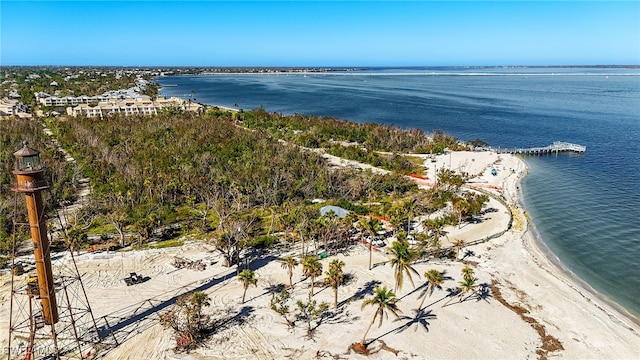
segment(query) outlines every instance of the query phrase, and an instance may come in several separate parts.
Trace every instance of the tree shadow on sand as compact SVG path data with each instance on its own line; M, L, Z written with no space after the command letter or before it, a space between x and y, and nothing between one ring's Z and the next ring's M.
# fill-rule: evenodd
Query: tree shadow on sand
M174 305L179 297L185 294L198 291L206 291L218 286L222 286L236 276L237 270L230 267L227 271L220 273L204 282L196 281L170 289L163 293L104 315L96 319L98 334L106 352L129 340L135 335L152 327L161 318L157 315ZM256 269L264 266L275 259L271 254L255 259L246 265L250 268Z
M411 291L407 293L401 297L399 297L399 300L402 300L407 297L419 291L423 291L420 293L424 294L424 293L427 289L428 283L424 283L419 286L415 288Z
M492 293L491 292L491 285L487 283L483 283L479 285L476 296L477 301L483 300L489 303L489 299L493 297Z
M468 257L472 257L475 256L475 252L473 250L467 249L464 254L461 258L460 261L464 260Z
M244 306L235 314L229 315L225 317L222 317L212 321L207 328L205 334L207 338L216 334L220 332L228 329L235 326L241 326L245 324L251 317L254 311L255 311L253 307L248 306Z
M420 291L420 296L419 294L418 298L425 296L425 292L428 291L428 287L429 283L428 282L424 282L424 283L417 287L413 289L413 290L399 298L401 300L408 296L409 296L419 291ZM446 275L446 270L440 272L443 277L444 280L453 280L453 278L449 276ZM436 288L441 289L441 285Z
M427 333L429 330L429 321L437 318L437 316L431 312L432 310L421 309L413 316L408 316L404 315L394 321L404 321L406 323L394 330L399 333L409 329L414 325L414 332L418 330L419 327L422 327Z
M373 295L375 287L381 284L381 281L375 280L371 280L366 283L360 288L351 296L339 302L338 307L342 307L344 305L349 303L363 298L367 295Z
M400 333L413 327L414 333L420 328L424 329L427 333L429 331L430 321L435 319L438 317L432 313L432 310L421 309L413 316L402 315L397 319L393 322L401 321L405 322L403 324L367 342L369 344L381 339L385 336L395 332Z
M250 299L250 300L266 295L270 295L272 301L274 299L275 295L279 294L282 290L286 289L288 287L283 283L269 283L262 289L266 291L265 292Z
M454 288L447 288L448 295L444 298L453 298L454 296L458 296L460 300L456 303L460 303L475 299L477 302L483 300L488 303L490 298L494 297L491 292L490 284L482 283L477 286L477 289L473 290L470 294L465 297L462 289L458 287ZM442 307L450 306L455 303L450 303L453 299L449 299Z
M318 320L316 324L316 328L322 324L331 324L348 323L352 323L360 319L360 316L356 315L352 315L348 309L344 308L339 308L336 310L328 311Z

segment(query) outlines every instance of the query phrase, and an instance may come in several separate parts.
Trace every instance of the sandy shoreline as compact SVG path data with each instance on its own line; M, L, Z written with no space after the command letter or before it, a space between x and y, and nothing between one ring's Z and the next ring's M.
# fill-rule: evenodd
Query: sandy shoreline
M481 284L494 285L497 291L482 299L472 297L460 303L456 298L445 307L447 288L454 288L461 279L460 271L465 264L455 261L434 259L414 265L420 275L431 268L443 271L450 278L425 301L425 310L417 317L415 311L421 299L425 280L414 278L416 289L407 281L397 293L404 318L396 322L391 316L381 327L373 326L367 336L372 348L380 348L382 340L392 351L383 349L367 357L373 359L535 359L549 357L571 359L636 359L640 353L640 327L633 317L626 316L598 294L591 291L558 264L536 236L525 215L519 183L527 170L526 164L515 156L490 153L459 152L424 160L430 175L437 168L445 166L478 175L472 184L496 195L502 194L515 211L513 228L500 237L465 249L473 253L467 258ZM287 275L276 259L283 254L265 253L250 264L259 277L258 287L248 288L246 305L238 304L242 294L241 284L234 278L235 268L222 268L219 254L208 245L189 241L183 248L80 255L77 260L96 319L110 319L111 325L130 317L132 312L197 287L203 287L212 300L207 312L215 318L242 319L219 329L203 347L189 354L175 354L170 350L176 345L171 332L159 326L157 312L117 332L121 345L106 353L105 359L304 359L325 358L362 359L368 358L348 350L351 344L360 340L373 314L373 308L361 309L359 296L369 297L374 283L393 288L393 272L390 265L379 265L368 271L368 251L362 246L337 257L346 263L345 270L353 279L337 291L341 307L318 326L313 340L306 339L303 323L290 330L283 319L269 308L270 294L265 288L270 284L288 283ZM490 204L497 210L488 214L482 223L449 229L449 239L462 238L469 241L505 230L509 217L507 208L496 202ZM177 269L171 265L174 256L205 260L210 264L205 271ZM304 300L311 286L297 267L294 274L294 298ZM2 306L0 310L0 326L7 330L9 277L2 274ZM132 270L152 277L148 282L128 288L121 280ZM333 303L332 289L316 286L315 300ZM541 333L561 344L562 349L544 350ZM382 264L387 260L383 252L373 252L373 263ZM490 174L491 167L499 170L496 176ZM330 259L322 260L325 270ZM6 335L2 340L2 346L6 346Z
M567 285L575 288L576 291L589 293L585 296L593 296L599 301L604 303L611 309L603 310L613 312L613 316L624 318L636 325L640 325L640 319L612 299L607 297L593 288L593 287L566 268L559 258L552 252L544 242L532 223L528 222L528 233L524 236L531 237L531 243L540 257L549 262L549 266L554 268L553 271L557 271L562 277L566 278Z
M614 317L620 317L624 318L637 326L640 326L640 318L631 313L612 299L605 296L596 290L590 285L567 268L562 262L548 247L538 232L532 221L528 217L527 213L527 231L523 238L527 239L530 249L536 256L545 260L548 264L549 270L565 278L565 282L579 292L585 292L589 294L584 296L591 296L605 304L608 309L604 310L614 313ZM518 185L517 194L514 201L526 212L526 206L522 192L523 190ZM519 183L528 172L528 166L527 169L517 182ZM521 161L526 165L525 161L518 159Z

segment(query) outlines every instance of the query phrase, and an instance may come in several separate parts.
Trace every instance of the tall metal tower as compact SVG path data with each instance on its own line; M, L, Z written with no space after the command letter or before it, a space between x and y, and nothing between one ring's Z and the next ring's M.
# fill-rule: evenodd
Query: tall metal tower
M46 169L42 166L38 150L30 149L25 142L23 148L14 153L16 163L13 172L16 177L16 182L11 189L16 193L15 199L11 287L8 350L8 359L86 359L94 357L101 339L73 255L70 249L56 267L52 265L42 193L50 188L49 184L44 175ZM29 271L29 261L22 261L17 258L16 237L18 226L29 226L32 240L35 272ZM28 216L28 223L18 221L18 197L20 193L24 194Z

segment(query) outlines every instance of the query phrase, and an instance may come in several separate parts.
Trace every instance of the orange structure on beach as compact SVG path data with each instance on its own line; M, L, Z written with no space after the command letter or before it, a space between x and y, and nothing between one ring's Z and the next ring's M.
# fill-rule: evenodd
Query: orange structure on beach
M22 148L14 153L15 163L13 174L17 177L12 189L15 193L14 221L11 282L11 290L9 304L9 333L7 350L7 359L86 359L96 352L96 346L103 346L102 339L88 301L73 255L69 250L69 260L56 262L56 266L52 266L50 237L48 233L42 192L50 188L38 151L28 147L25 141ZM32 262L27 255L18 255L19 240L15 239L21 232L17 231L17 226L29 226L34 257ZM24 222L18 214L18 194L25 194L28 222ZM35 268L35 272L31 272L31 263Z

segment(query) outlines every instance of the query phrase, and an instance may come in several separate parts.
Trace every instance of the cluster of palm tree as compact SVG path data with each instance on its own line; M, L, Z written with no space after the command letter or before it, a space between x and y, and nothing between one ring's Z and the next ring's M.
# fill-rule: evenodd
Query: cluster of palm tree
M291 234L290 242L293 243L298 239L301 243L301 255L302 259L308 255L308 245L312 242L317 256L321 246L326 254L330 255L349 246L348 235L349 230L353 229L353 224L356 220L356 214L350 213L342 218L338 217L332 210L322 215L315 206L297 206L280 213L277 219L276 225L279 225L285 232Z
M397 304L399 300L396 295L395 291L388 290L387 287L376 286L373 296L364 300L361 306L362 309L372 305L375 309L374 315L363 336L361 344L366 348L366 337L375 321L379 320L379 327L381 326L384 319L388 319L390 313L398 319L402 312ZM427 297L432 295L435 289L441 289L445 281L444 273L435 269L430 269L423 274L427 282L427 286L419 306L415 309L418 316L423 310L423 304ZM459 282L459 287L457 290L459 301L463 301L464 296L471 292L477 294L476 285L477 279L474 275L474 270L466 265L462 270L463 280ZM404 269L411 268L411 272L417 274L413 268L400 261L395 262L396 287L402 282L402 278L397 275L403 272L398 269ZM446 306L453 298L453 297L443 305ZM399 250L403 247L400 245L396 245Z
M310 297L314 297L314 289L316 277L322 275L323 265L316 256L306 256L301 262L303 269L304 274L307 278L311 278L311 282Z
M308 297L313 297L317 277L323 275L323 266L317 256L307 256L299 262L297 259L290 255L280 259L281 268L286 269L289 280L289 289L293 289L294 286L292 280L294 268L300 264L302 265L303 275L308 278L311 278L311 289ZM328 264L328 269L325 273L324 284L334 289L334 308L337 309L338 303L338 287L344 283L345 276L344 269L345 264L342 260L334 259Z
M373 323L378 319L380 327L384 319L388 318L389 312L398 319L401 311L397 305L399 299L396 297L397 291L401 289L406 276L414 287L415 286L412 275L420 276L412 264L420 257L420 253L416 250L405 240L399 240L393 242L391 246L391 258L388 262L392 265L394 272L395 286L393 291L389 290L385 287L375 287L373 297L364 300L362 304L363 309L368 306L374 306L376 309L373 317L363 336L361 344L366 348L366 337ZM444 282L444 277L442 273L435 269L430 269L423 274L427 282L427 288L416 312L420 314L426 297L431 295L436 288L440 288Z
M415 288L412 275L420 276L412 265L420 254L405 241L401 240L393 243L391 247L391 258L389 262L394 269L395 287L393 291L384 286L376 286L371 297L364 300L360 308L375 307L373 316L363 335L361 344L366 349L366 337L377 319L379 328L390 314L397 318L402 312L398 305L400 299L396 296L397 290L401 289L406 276ZM311 279L311 289L306 302L298 300L296 304L298 309L297 320L304 320L307 325L307 335L311 336L312 332L311 321L321 317L327 307L324 303L320 304L313 300L316 277L323 275L323 266L317 256L307 256L300 261L289 255L280 260L281 267L286 270L289 281L288 287L291 291L294 287L292 280L294 269L301 264L304 276ZM334 290L334 309L338 309L338 288L344 281L345 277L344 270L345 263L339 259L331 259L325 272L324 284ZM430 269L423 274L427 284L426 290L416 311L417 315L422 311L425 300L432 295L435 289L442 289L445 279L443 273L435 269ZM461 270L463 278L460 282L457 291L459 302L463 301L464 296L470 292L477 293L476 286L477 279L471 267L466 266ZM249 269L244 269L238 275L238 279L243 285L242 303L244 303L247 290L251 284L256 286L258 280L254 271ZM284 288L277 301L272 301L272 308L285 317L291 327L292 321L287 318L289 307L284 303L289 299L290 293ZM208 301L198 301L207 299L193 299L198 300L193 315L199 320L202 306L207 306ZM443 305L444 307L452 301L453 297Z
M413 266L412 263L418 259L420 255L406 240L399 240L392 243L390 252L391 258L388 262L392 265L394 273L395 285L393 292L385 287L375 287L373 296L363 301L362 306L363 309L368 306L374 306L376 309L373 317L363 336L361 344L366 347L366 337L373 323L378 319L380 327L383 320L388 318L389 313L398 318L401 311L397 305L399 299L396 297L397 291L401 289L406 276L415 288L412 275L420 276ZM427 282L427 287L415 313L419 315L422 310L426 298L432 295L435 289L442 289L445 279L443 272L434 269L430 269L422 274ZM472 293L477 294L477 279L474 274L474 270L470 266L465 266L462 270L463 280L459 282L459 286L453 293L458 295L459 302L463 301L465 295ZM463 240L457 240L456 245L459 254L459 249L465 246ZM453 297L441 306L445 306L454 299ZM459 258L458 254L455 258Z
M276 297L275 295L271 302L271 309L275 311L283 317L287 322L288 326L292 327L296 321L300 320L306 323L308 337L312 339L313 333L312 322L322 317L328 308L328 304L324 302L319 302L313 298L315 285L317 277L323 275L323 266L317 256L306 256L300 261L289 254L280 260L281 267L286 270L289 280L288 291L285 287ZM289 307L288 303L291 298L291 291L294 287L292 280L294 270L298 265L302 265L302 271L304 276L311 279L311 289L306 300L296 300L296 306L297 312L293 318L289 317ZM340 285L344 283L345 275L343 270L345 263L338 259L333 259L328 265L328 270L325 272L324 285L333 288L334 292L334 309L338 309L338 289Z
M463 195L455 198L452 201L453 208L457 217L457 223L460 228L463 218L472 216L477 214L481 211L483 204L488 201L488 196L484 194L477 194L469 192L465 192Z

